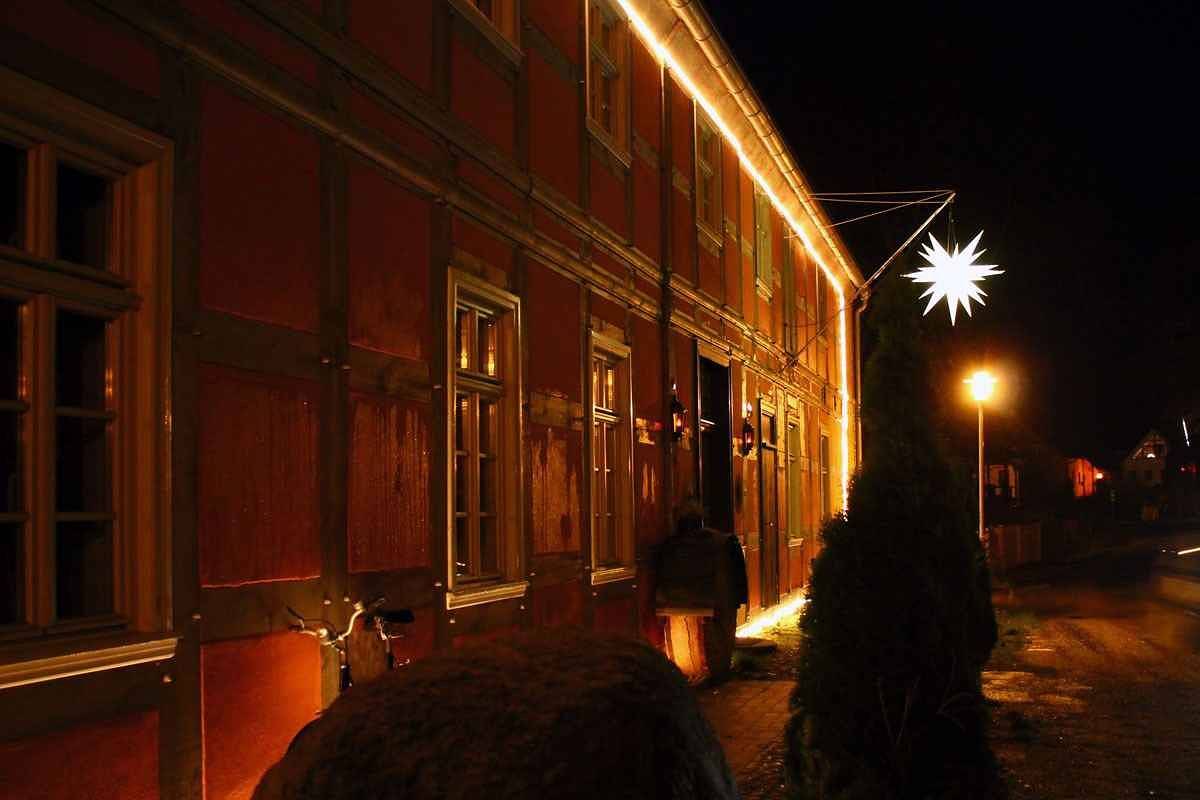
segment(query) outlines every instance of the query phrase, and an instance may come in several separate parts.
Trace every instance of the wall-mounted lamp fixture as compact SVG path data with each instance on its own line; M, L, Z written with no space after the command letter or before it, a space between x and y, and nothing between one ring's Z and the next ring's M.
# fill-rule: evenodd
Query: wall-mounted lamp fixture
M756 432L752 422L752 414L753 408L751 403L747 402L744 409L745 413L742 427L740 449L743 456L748 455L753 449L755 445L755 436Z
M677 441L683 438L685 430L687 409L680 401L677 392L677 387L674 382L672 385L672 396L670 405L671 413L671 426L672 438Z

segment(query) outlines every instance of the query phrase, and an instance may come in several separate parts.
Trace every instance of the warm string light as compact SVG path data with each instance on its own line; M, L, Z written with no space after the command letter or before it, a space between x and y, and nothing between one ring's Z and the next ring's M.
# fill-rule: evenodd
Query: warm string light
M734 149L742 166L798 238L834 288L840 308L845 309L846 301L841 282L826 265L807 234L781 202L749 160L739 140L713 105L650 28L648 24L631 5L629 0L617 0L632 26L658 59L670 69L674 77L703 109L725 139ZM845 509L848 497L849 465L849 397L846 386L848 380L845 313L839 313L839 353L842 407L840 420L842 457L841 462L842 504Z
M736 631L736 636L744 638L754 636L770 628L774 627L786 618L798 612L806 603L806 599L803 595L778 605L738 627Z

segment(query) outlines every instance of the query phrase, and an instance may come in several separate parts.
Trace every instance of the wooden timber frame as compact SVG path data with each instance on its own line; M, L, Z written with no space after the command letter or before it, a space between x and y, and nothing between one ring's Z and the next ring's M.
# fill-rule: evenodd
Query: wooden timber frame
M672 127L682 106L694 136L696 111L667 65L656 61L657 148L635 127L635 63L645 47L630 30L626 151L618 159L587 125L585 0L580 0L574 46L544 28L530 0L516 0L518 46L500 42L457 0L419 0L430 12L429 82L424 89L351 36L351 0L192 0L178 4L120 0L53 0L73 15L62 35L10 29L0 15L0 66L144 129L170 151L169 320L170 493L158 572L168 585L157 631L178 640L172 649L80 674L46 677L0 691L0 745L46 740L135 711L154 715L158 797L223 797L206 732L218 664L263 637L287 638L288 606L344 624L352 601L387 594L389 605L412 607L428 629L428 652L539 626L537 601L567 585L582 598L574 624L640 634L663 646L652 612L654 540L673 529L675 503L699 491L701 463L694 427L676 442L669 431L672 387L689 369L692 379L678 391L689 411L699 410L699 356L727 363L735 437L745 404L776 413L781 450L789 420L807 414L802 430L834 434L840 415L849 415L852 464L858 453L857 308L846 311L850 375L839 375L810 356L793 360L768 307L755 300L752 257L747 278L743 241L754 237L754 220L741 214L748 185L736 159L717 184L724 231L698 230L694 180L694 148L678 153ZM349 538L353 398L369 394L427 409L430 442L451 442L452 269L524 301L520 316L521 374L532 375L530 285L547 273L575 286L580 319L564 321L561 332L586 356L605 326L637 356L645 329L655 330L654 382L629 369L634 441L656 482L652 519L638 522L633 563L610 580L592 580L591 481L581 481L578 547L561 551L535 550L529 481L535 466L531 447L521 446L522 535L511 558L524 589L490 602L457 603L448 576L453 499L446 482L454 455L441 445L428 450L430 534L423 564L355 571ZM215 91L302 132L317 142L319 201L315 324L309 329L273 324L203 301L204 118L206 93ZM212 374L265 374L302 386L315 404L315 572L278 579L220 581L204 573L201 485L205 381ZM404 358L355 344L348 327L353 301L348 250L352 176L365 168L428 204L428 347L422 358ZM578 168L577 192L567 192L536 170L532 57L571 86L577 140L565 142ZM133 87L83 58L66 57L68 25L99 26L149 52L160 66L155 92ZM511 151L499 146L461 116L452 72L467 52L512 95ZM734 454L731 492L747 563L776 563L785 575L798 547L787 537L787 494L776 491L779 557L762 558L758 490L742 483L760 469L756 455ZM577 392L534 410L536 386L525 378L519 434L528 438L531 420L556 432L583 430L580 458L589 452L584 409L591 399L585 362ZM315 80L305 80L207 9L217 8L313 64ZM635 243L637 169L652 164L657 202L654 242ZM485 231L512 262L506 270L464 247L455 233L464 224ZM604 219L592 187L599 170L621 183L621 216ZM432 146L425 154L359 111L364 100ZM326 706L338 692L338 661L321 649L317 701ZM701 248L717 251L720 288L700 286ZM682 248L672 223L677 210L689 221L692 244ZM264 671L288 683L288 664ZM784 487L786 458L775 466ZM799 589L774 584L780 596Z

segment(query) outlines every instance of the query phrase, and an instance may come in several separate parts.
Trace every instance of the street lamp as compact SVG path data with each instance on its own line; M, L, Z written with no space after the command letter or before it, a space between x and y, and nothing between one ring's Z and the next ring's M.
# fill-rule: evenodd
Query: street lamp
M979 516L979 535L981 543L985 543L984 498L984 491L985 483L983 405L991 396L998 380L990 373L985 370L978 370L963 382L969 385L972 397L976 401L978 413L978 494Z

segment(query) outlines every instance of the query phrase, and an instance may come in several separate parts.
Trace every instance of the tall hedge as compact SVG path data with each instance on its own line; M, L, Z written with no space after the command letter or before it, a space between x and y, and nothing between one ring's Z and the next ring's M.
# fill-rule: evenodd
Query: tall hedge
M981 671L997 638L988 573L975 528L972 490L951 472L931 419L933 389L917 323L920 307L908 283L891 280L875 295L870 321L878 338L864 374L864 456L862 469L851 485L847 512L823 526L823 550L815 562L801 629L805 635L788 729L790 777L798 796L818 798L882 798L983 797L991 790L993 763L985 740Z

